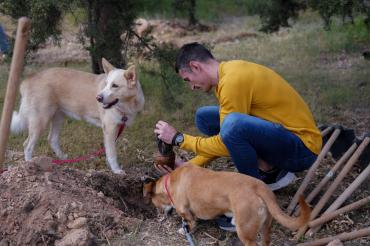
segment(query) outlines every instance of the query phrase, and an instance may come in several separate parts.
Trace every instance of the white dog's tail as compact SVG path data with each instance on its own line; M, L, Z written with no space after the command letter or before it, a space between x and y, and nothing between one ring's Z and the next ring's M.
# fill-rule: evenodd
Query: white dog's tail
M12 133L18 134L24 131L27 127L27 121L23 113L22 112L22 101L21 104L19 112L15 111L13 111L13 112L10 129Z

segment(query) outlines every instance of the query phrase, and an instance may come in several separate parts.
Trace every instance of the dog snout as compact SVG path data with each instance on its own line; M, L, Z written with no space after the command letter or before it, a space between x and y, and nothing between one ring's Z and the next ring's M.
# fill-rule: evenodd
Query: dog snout
M96 96L96 100L99 102L103 102L103 98L104 99L102 95L100 94Z

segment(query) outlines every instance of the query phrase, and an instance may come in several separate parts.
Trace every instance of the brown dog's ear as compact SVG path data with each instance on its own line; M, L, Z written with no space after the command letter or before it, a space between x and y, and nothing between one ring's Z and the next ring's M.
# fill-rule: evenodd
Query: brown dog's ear
M134 65L130 66L124 73L124 76L128 83L128 87L131 88L133 88L135 86L136 82L136 67Z
M155 185L155 181L149 181L151 182L144 183L143 188L143 195L144 199L149 199L154 195Z
M116 68L111 64L104 58L102 58L102 66L105 73L107 74L112 70Z

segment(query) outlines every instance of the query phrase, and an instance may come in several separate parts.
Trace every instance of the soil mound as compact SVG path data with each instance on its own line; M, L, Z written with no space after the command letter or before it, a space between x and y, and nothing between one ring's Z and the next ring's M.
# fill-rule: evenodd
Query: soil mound
M71 245L95 245L102 238L106 239L113 238L125 231L131 231L143 220L156 217L156 213L153 207L145 203L142 197L141 184L140 178L116 175L108 171L83 171L61 166L56 166L51 163L51 159L47 157L34 158L31 162L23 162L1 174L0 183L0 245L56 245L60 246Z

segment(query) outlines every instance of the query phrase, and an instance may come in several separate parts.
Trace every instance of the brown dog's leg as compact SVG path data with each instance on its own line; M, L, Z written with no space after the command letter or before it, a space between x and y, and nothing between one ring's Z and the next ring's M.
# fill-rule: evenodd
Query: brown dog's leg
M246 203L245 205L240 205L234 209L234 215L237 234L239 238L243 243L244 245L249 246L257 246L256 241L258 232L260 228L261 223L261 219L260 215L255 213L259 207L251 205Z
M180 206L182 207L177 208L177 213L187 222L189 226L189 230L192 231L196 224L196 218L190 210L190 209L184 206Z
M270 244L270 232L271 228L272 218L271 214L268 211L267 213L267 217L264 223L263 222L262 231L262 246L269 246Z

